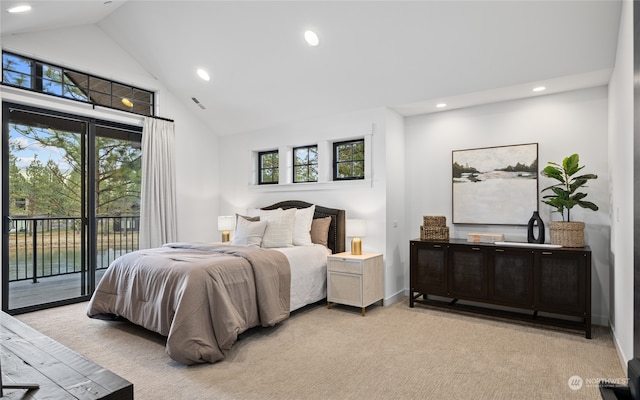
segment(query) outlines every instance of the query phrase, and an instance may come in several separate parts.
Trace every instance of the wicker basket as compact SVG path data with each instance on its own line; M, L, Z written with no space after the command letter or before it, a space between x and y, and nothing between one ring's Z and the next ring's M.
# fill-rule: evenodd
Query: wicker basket
M422 240L449 240L449 228L445 226L446 227L438 226L434 227L430 226L426 226L422 225L420 228L420 236Z
M584 247L584 229L585 225L584 222L551 221L549 224L549 230L551 238L551 243L563 246L564 247Z
M435 227L446 227L446 217L444 216L423 216L423 224L424 226Z

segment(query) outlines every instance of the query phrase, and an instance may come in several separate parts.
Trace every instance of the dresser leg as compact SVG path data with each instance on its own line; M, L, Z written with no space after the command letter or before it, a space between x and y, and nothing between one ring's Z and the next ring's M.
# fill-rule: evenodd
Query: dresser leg
M363 318L365 315L365 307L362 307L361 311Z
M330 309L331 308L331 304L328 300L327 302L327 308Z

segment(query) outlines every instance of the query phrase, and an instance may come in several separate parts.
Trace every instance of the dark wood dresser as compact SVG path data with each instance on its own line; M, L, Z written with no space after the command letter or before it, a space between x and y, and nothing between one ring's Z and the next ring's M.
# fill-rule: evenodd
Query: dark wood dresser
M410 308L418 303L483 313L500 317L512 318L567 328L584 330L586 338L591 338L591 252L589 248L543 248L525 245L517 247L484 243L471 243L461 239L451 239L447 241L436 241L415 239L410 241Z
M0 363L3 388L2 399L84 399L88 400L97 399L124 400L134 399L133 384L110 371L88 360L77 353L37 331L2 311L0 315ZM10 386L28 386L35 385L36 389L14 388Z

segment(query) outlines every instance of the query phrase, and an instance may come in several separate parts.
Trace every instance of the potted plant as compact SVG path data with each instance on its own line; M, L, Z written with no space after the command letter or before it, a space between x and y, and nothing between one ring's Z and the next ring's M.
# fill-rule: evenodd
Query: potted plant
M570 210L575 206L598 211L598 206L592 202L584 200L587 194L578 190L585 187L589 180L598 179L596 174L586 174L574 176L585 167L579 166L579 154L573 154L563 159L562 165L551 161L543 170L542 175L556 180L559 182L543 189L542 192L549 191L553 193L543 196L542 202L555 208L555 212L561 213L563 221L551 221L549 227L552 244L559 244L566 247L584 247L584 222L570 221Z

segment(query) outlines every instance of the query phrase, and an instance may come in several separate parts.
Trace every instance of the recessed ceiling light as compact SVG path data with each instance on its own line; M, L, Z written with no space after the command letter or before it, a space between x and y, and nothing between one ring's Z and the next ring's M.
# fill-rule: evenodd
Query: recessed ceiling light
M443 108L447 106L447 104L445 103L440 103L435 106L438 108Z
M198 69L197 72L198 76L202 79L206 81L209 81L210 79L210 77L208 73L203 69Z
M317 46L319 43L319 39L317 35L317 34L312 31L307 31L304 33L304 37L309 46Z
M538 86L540 87L536 87L532 90L535 92L540 92L546 90L546 87L542 86Z
M122 98L121 100L122 104L129 108L133 107L133 103L127 98Z
M6 10L10 13L19 13L26 12L30 10L31 10L31 6L27 5L22 5L14 7L13 7Z

